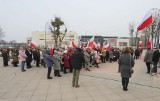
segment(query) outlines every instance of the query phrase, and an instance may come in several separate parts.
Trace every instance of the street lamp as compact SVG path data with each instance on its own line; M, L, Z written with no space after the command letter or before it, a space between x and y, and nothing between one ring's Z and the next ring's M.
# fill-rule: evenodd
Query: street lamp
M46 27L48 23L47 21L45 24L45 40L44 38L45 44L45 49L46 47Z

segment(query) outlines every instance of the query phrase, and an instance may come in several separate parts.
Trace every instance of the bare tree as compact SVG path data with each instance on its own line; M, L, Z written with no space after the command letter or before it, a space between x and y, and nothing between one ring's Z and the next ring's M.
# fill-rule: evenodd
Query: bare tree
M2 28L0 28L0 40L2 40L2 39L5 35L5 34Z
M54 21L51 21L51 23L52 27L48 28L52 31L51 32L53 35L55 42L55 47L60 47L63 39L64 39L64 37L67 31L67 29L64 23L61 19L62 18L57 17L56 16ZM64 25L65 29L65 30L63 34L60 30L62 25L63 27Z
M134 23L129 23L129 34L131 38L131 47L133 44L133 39L134 27L135 29Z
M13 44L17 43L16 40L12 40L8 43Z

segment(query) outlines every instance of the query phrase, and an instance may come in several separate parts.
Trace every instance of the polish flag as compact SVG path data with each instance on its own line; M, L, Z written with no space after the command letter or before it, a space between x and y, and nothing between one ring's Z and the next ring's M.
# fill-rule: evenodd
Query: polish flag
M150 34L150 38L148 42L146 43L147 47L148 48L149 48L153 49L152 44L152 36Z
M73 48L77 48L77 47L72 40L72 46Z
M28 44L30 47L35 47L35 44L33 42L29 41Z
M90 40L87 45L87 47L93 47L94 45L94 35Z
M110 50L110 46L108 42L108 44L102 47L106 48L106 50Z
M152 14L150 10L145 16L140 24L137 29L137 31L143 30L143 29L152 23Z
M102 47L100 43L97 44L98 49L102 50Z
M107 43L106 39L103 43L103 45L104 47Z
M142 41L139 41L138 46L141 47L142 45Z

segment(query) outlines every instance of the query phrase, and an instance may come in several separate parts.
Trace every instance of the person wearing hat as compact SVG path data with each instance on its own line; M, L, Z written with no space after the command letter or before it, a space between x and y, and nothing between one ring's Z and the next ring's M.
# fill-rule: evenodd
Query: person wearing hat
M76 87L80 87L79 83L78 85L80 71L82 67L82 62L83 64L85 60L84 59L84 55L81 49L79 48L77 48L73 53L71 57L71 61L73 69L73 73L72 86L78 88Z
M48 68L47 79L52 79L52 77L50 76L53 64L54 59L53 56L50 55L50 51L48 50L47 49L45 56L46 54L45 59L46 57L46 63Z
M53 55L54 59L54 72L55 76L61 77L60 72L60 67L61 69L60 64L61 60L57 50L54 50L54 57Z
M157 73L157 67L159 60L160 55L159 51L155 46L154 50L152 60L154 67L153 68L153 72L156 73Z

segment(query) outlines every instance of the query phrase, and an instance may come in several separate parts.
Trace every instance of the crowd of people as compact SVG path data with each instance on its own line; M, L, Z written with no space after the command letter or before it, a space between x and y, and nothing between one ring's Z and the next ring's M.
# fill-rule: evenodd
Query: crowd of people
M50 75L53 67L54 71L54 76L61 77L62 77L61 72L65 74L69 73L73 73L73 77L72 86L75 87L79 87L78 81L79 77L80 71L83 67L86 71L90 71L92 70L91 66L92 67L100 68L99 64L102 64L107 62L110 63L118 61L119 67L117 71L121 73L123 90L125 91L129 90L127 89L128 85L129 79L131 76L130 69L135 66L133 65L135 64L134 59L138 59L141 55L143 50L142 49L137 47L136 49L130 48L127 47L122 49L116 48L107 49L103 48L102 49L82 48L69 48L65 49L61 48L57 49L50 48L43 49L33 48L29 47L24 50L21 46L19 50L13 49L12 50L6 49L1 49L0 51L2 55L3 59L3 66L6 67L8 66L8 61L11 61L11 63L14 67L18 67L18 63L19 65L20 63L21 71L24 72L28 69L32 68L34 66L31 64L35 63L37 68L38 67L42 66L40 67L48 68L47 79L53 79ZM151 51L148 47L148 51L146 53L144 60L146 63L148 69L147 73L151 72L150 71L149 63L150 65L153 61L156 69L156 67L158 58L157 57L159 53L159 51ZM155 73L157 70L155 69ZM26 65L26 70L25 68Z

